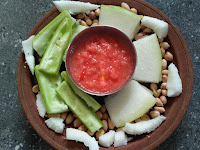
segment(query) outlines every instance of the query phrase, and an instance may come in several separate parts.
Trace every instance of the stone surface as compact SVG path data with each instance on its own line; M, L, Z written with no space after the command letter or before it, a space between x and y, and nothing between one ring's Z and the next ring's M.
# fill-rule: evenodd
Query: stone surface
M1 52L0 63L0 107L1 112L0 119L0 150L7 150L11 149L20 150L24 149L27 150L40 150L53 149L37 134L29 123L21 107L17 92L16 77L17 63L21 48L21 41L25 39L32 28L41 17L53 7L52 3L48 0L39 1L31 0L27 1L23 0L1 0L0 7L0 54ZM168 16L178 28L181 32L187 44L190 51L193 64L194 78L193 92L191 101L186 114L179 126L171 136L162 144L156 149L161 150L177 150L182 149L187 150L200 149L200 130L199 126L200 122L199 103L200 91L199 93L200 85L200 66L199 68L200 60L200 45L199 41L200 37L200 0L176 0L178 1L170 0L145 0L154 5Z

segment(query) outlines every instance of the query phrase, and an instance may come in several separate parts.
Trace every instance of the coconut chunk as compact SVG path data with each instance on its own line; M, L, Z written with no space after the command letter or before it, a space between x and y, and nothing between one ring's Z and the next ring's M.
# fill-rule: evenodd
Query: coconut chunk
M157 18L150 17L148 16L144 16L142 20L141 21L142 24L147 27L151 29L157 34L159 38L165 38L167 36L168 30L168 23L165 22L165 21L157 19Z
M94 137L92 137L85 132L77 129L71 128L67 128L66 131L66 139L69 140L74 140L79 142L83 142L85 146L89 147L90 150L99 150L99 148L98 143Z
M54 4L60 12L64 11L65 10L69 10L67 11L71 14L86 13L92 10L94 10L98 8L99 6L100 8L100 5L92 4L88 2L86 4L86 2L70 1L53 1Z
M43 119L46 113L46 110L42 97L40 93L36 95L36 103L37 109L39 113L39 114Z
M127 136L123 130L120 131L116 132L115 133L115 138L114 143L114 147L119 147L120 146L127 145L128 140Z
M63 133L63 132L65 125L63 122L64 120L60 118L54 117L47 119L45 122L49 128L53 130L57 133Z
M34 74L35 59L35 57L33 55L33 46L32 42L33 44L33 39L35 35L30 36L27 40L22 41L22 45L24 52L26 61L32 74L33 76Z
M168 74L167 87L168 93L167 91L167 96L170 97L174 97L179 96L182 92L182 82L180 76L179 76L177 67L172 63L168 66Z
M167 118L164 116L159 116L155 118L147 121L143 121L132 124L133 123L126 123L125 127L122 129L127 133L133 135L140 135L144 133L149 133L153 131L160 126L160 124Z
M110 131L103 135L99 137L99 144L105 147L110 147L113 143L115 139L115 131L114 130L110 130Z

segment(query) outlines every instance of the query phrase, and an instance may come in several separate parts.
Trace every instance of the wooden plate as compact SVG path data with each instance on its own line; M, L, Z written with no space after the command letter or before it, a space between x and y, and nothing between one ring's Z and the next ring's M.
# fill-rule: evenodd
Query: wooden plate
M169 30L168 35L166 39L171 46L168 50L174 55L174 59L173 63L178 67L179 73L183 83L183 93L179 97L173 98L169 98L166 107L166 111L164 114L168 119L162 123L160 127L153 132L149 134L145 134L140 136L135 136L133 141L129 142L128 145L116 148L117 149L153 149L158 146L168 138L173 132L177 127L184 115L188 106L191 97L193 81L193 77L192 64L188 48L181 34L178 30L173 24L168 17L159 10L150 4L144 1L138 0L124 0L128 5L137 9L139 14L150 16L161 19L169 23ZM57 134L46 126L44 119L39 116L36 106L35 96L32 91L32 87L35 83L35 77L31 77L30 72L24 58L24 54L21 52L18 63L17 74L17 82L18 92L21 104L26 115L29 121L38 134L47 142L53 147L60 150L69 149L88 149L81 143L77 143L73 141L69 141L65 139L65 132L63 135ZM28 37L36 34L46 25L58 15L59 11L55 8L54 8L41 18L31 31ZM89 0L93 3L100 4L105 4L120 5L122 1L120 0ZM114 149L114 147L110 147L109 149ZM107 149L102 147L101 147L101 149Z

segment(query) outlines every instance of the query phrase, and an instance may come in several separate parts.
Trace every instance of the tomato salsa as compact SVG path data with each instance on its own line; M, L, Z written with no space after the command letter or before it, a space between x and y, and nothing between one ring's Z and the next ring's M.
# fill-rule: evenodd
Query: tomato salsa
M81 88L93 93L108 93L116 90L120 88L130 77L134 63L132 55L129 47L123 43L123 41L111 34L106 34L103 33L99 34L95 34L84 39L78 42L76 48L71 55L70 60L70 64L69 64L71 75L73 79Z

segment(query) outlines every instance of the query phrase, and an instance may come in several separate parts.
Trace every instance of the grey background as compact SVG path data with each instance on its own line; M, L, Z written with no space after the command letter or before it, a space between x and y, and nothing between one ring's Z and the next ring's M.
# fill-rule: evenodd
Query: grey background
M26 39L29 32L39 19L53 7L51 1L47 0L1 0L0 3L0 114L0 150L18 149L29 150L40 150L53 149L37 134L29 123L21 107L17 92L16 77L17 63L21 48L21 41ZM145 0L152 4L165 13L169 17L182 33L190 51L193 64L194 77L194 81L192 97L189 107L185 116L180 124L173 134L162 144L156 149L161 150L177 150L181 149L188 150L193 150L200 149L199 123L200 117L199 108L199 102L200 92L199 94L200 82L199 78L200 70L200 45L199 41L200 37L200 0Z

